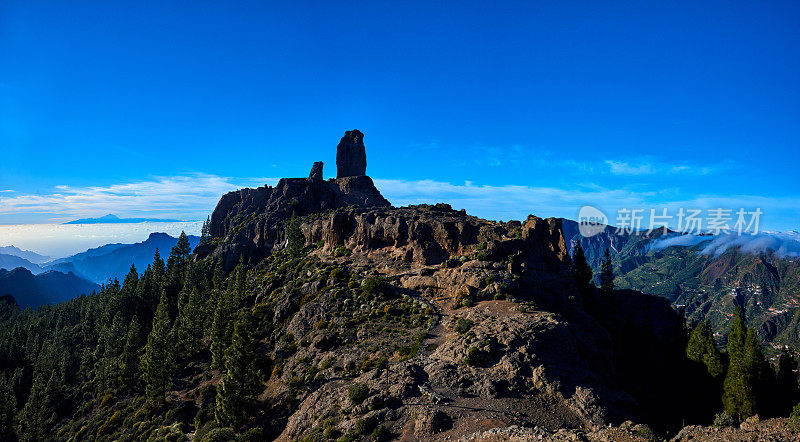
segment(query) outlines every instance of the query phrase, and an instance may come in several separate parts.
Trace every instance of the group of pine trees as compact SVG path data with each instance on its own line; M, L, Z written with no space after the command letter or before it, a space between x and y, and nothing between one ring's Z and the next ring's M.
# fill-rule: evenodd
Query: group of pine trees
M688 337L686 352L688 359L702 366L711 383L697 388L706 388L708 392L698 393L698 397L711 396L707 406L722 408L727 415L734 419L744 419L755 414L778 416L787 416L793 407L800 399L800 387L798 381L798 362L790 350L784 349L779 356L776 366L772 367L762 352L754 329L746 327L743 310L737 306L727 338L727 347L725 353L718 349L709 323L705 320L698 323ZM577 289L589 311L594 309L594 303L601 302L596 296L592 270L587 261L580 240L575 246L572 257L571 268ZM607 247L600 264L599 289L600 295L612 293L615 289L612 258Z
M746 327L744 314L742 308L737 306L731 325L730 331L727 337L727 347L724 353L717 348L709 322L701 321L690 334L687 349L687 358L703 365L707 373L720 393L720 400L725 412L734 419L744 419L755 414L784 416L788 415L794 405L800 398L798 386L797 362L790 350L785 348L779 356L776 368L772 367L762 352L754 329Z
M245 421L261 389L260 378L256 369L256 342L252 337L254 324L249 308L241 308L247 295L247 272L241 264L226 279L219 262L214 266L190 260L191 251L187 236L182 233L165 262L157 251L151 264L140 275L133 265L121 285L116 279L102 286L100 292L36 310L13 311L10 318L0 322L0 440L8 440L18 434L25 440L41 440L58 421L64 418L89 394L99 399L105 397L146 397L148 406L155 412L163 405L181 366L205 348L210 347L214 365L223 375L217 394L214 417L221 426L237 427Z
M593 280L593 272L587 261L583 248L579 240L575 246L571 261L571 269L578 291L584 299L592 298L595 287ZM600 292L605 295L613 294L615 288L612 257L611 259L610 250L606 247L601 264L601 271L599 276L600 288Z

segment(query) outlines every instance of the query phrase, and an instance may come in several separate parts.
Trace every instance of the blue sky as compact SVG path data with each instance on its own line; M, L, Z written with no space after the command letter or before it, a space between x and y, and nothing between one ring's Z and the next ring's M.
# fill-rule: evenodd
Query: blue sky
M800 229L800 187L797 183L800 135L800 2L399 2L172 2L37 2L9 0L0 3L0 224L52 222L107 214L204 220L222 192L272 182L279 176L306 176L313 161L325 160L325 177L335 176L335 146L345 130L357 128L366 134L369 173L394 204L447 201L483 217L497 219L522 218L528 214L575 218L580 205L593 204L611 213L622 207L763 208L762 228L779 230Z

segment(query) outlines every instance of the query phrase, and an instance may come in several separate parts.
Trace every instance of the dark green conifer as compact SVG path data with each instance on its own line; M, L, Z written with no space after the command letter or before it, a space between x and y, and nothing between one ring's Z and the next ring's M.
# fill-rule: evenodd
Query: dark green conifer
M701 321L695 328L690 335L687 347L687 357L691 360L704 364L708 373L713 377L717 379L721 379L725 372L725 367L721 352L717 349L714 341L709 322Z
M129 326L121 359L121 384L124 388L129 389L133 388L138 378L140 361L139 360L140 336L140 328L136 316L134 316Z
M602 293L607 294L612 294L615 287L614 282L614 278L612 260L610 254L609 248L606 248L604 254L601 266L600 283L600 288Z
M293 214L286 228L286 232L288 244L287 249L291 254L296 256L301 254L305 246L305 238L302 232L300 220L295 214Z
M11 380L6 378L5 373L0 373L0 440L12 440L14 418L16 413L16 398L14 394L13 386Z
M571 267L573 276L575 280L579 293L584 296L591 294L592 290L592 271L586 260L582 246L579 240L574 248Z
M776 378L776 414L783 416L788 415L792 407L800 398L800 390L798 386L798 377L797 372L798 366L797 361L789 349L784 348L781 352L778 360Z
M260 378L256 368L255 341L252 335L254 321L248 309L240 313L235 325L231 345L226 353L225 372L217 390L217 396L215 416L218 423L223 426L239 427L246 419L262 389Z
M171 327L166 296L163 294L158 305L142 361L142 371L146 389L147 398L151 404L157 405L162 403L165 395L171 385L171 380L173 369L174 344L171 340Z

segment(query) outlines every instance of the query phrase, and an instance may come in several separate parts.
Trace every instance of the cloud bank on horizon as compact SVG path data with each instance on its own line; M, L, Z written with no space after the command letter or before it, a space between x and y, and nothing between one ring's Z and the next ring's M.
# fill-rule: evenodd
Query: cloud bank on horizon
M183 231L190 235L200 235L202 222L198 221L169 223L159 222L146 222L130 224L38 224L0 225L0 247L12 245L22 249L57 258L64 257L106 244L117 243L129 244L143 241L147 239L152 232L164 232L175 238Z
M500 220L523 219L531 213L541 217L560 217L575 219L581 205L592 205L604 211L613 225L619 208L669 209L671 214L682 208L712 209L718 207L735 210L741 207L748 209L761 208L764 212L760 222L759 230L798 230L797 220L800 215L800 197L767 197L755 195L698 195L691 198L677 198L672 189L659 190L643 189L634 186L611 188L595 184L573 184L569 188L513 185L480 185L467 181L462 184L431 180L374 179L378 189L396 206L424 203L446 202L458 209L464 208L471 214L485 218ZM210 215L222 194L239 188L277 184L277 178L252 178L238 179L200 173L167 177L159 177L135 182L89 187L58 186L49 194L0 193L0 224L30 224L57 223L112 213L121 217L163 218L200 221Z
M37 194L11 192L0 196L0 224L30 224L67 222L80 218L100 217L111 213L124 218L165 218L192 221L203 220L209 215L222 195L227 192L240 188L277 183L277 178L250 178L238 179L198 173L166 177L156 177L151 179L105 186L77 187L65 185L56 186L51 193Z
M685 247L692 247L702 244L703 246L699 253L716 257L720 256L729 249L738 249L745 253L772 253L781 258L793 258L800 257L800 233L794 232L765 232L755 235L735 235L731 234L711 236L691 235L679 235L656 241L651 245L651 249L664 249L672 246Z

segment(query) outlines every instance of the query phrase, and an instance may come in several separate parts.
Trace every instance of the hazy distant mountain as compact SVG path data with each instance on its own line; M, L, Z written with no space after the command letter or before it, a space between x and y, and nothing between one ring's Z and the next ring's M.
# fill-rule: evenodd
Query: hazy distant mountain
M41 305L60 303L81 294L87 294L100 288L97 284L85 280L71 273L64 273L53 271L48 271L38 275L33 274L25 268L17 268L10 271L0 268L0 296L11 295L22 308L30 307L35 308Z
M27 269L31 271L32 273L37 274L43 272L40 266L18 256L4 254L0 254L0 269L12 270L18 267L22 267Z
M0 247L0 254L16 256L24 259L32 263L37 264L41 264L45 262L50 261L52 258L48 256L44 256L34 252L20 249L12 245L8 246L4 246Z
M151 263L157 248L165 261L173 245L174 247L178 239L165 233L152 233L146 241L133 244L109 244L68 257L57 260L45 267L46 270L55 270L66 273L70 272L97 283L103 283L115 277L122 281L133 263L140 273ZM199 242L200 237L188 235L190 245L193 249Z
M180 222L180 220L168 219L142 218L120 218L113 214L109 214L98 218L89 218L74 220L63 224L92 224L115 223L131 223L154 222Z

